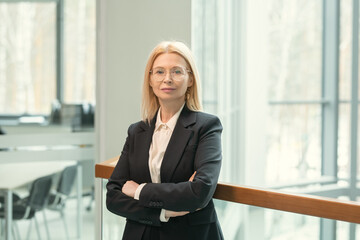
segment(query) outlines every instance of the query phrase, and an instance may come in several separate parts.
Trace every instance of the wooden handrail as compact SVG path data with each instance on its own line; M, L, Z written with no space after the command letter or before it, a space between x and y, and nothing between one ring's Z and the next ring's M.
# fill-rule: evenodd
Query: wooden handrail
M338 220L360 224L360 204L353 201L348 201L316 196L303 194L295 194L252 187L221 183L218 183L214 196L216 199L245 204L260 207L278 210L331 219ZM95 176L98 178L108 179L111 175L114 168L118 160L118 156L101 163L95 165Z

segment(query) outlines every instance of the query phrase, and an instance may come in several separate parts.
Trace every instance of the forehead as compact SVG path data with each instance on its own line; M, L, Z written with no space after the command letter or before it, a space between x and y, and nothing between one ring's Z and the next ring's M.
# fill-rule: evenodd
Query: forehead
M185 67L187 66L186 62L184 58L178 54L174 53L163 53L156 58L153 64L153 67L165 67L170 68L176 66L181 66Z

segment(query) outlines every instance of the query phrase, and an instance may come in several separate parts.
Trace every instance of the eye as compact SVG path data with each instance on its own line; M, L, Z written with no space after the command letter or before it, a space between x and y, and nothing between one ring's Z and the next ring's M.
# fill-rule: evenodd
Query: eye
M154 72L154 74L160 75L164 75L165 71L162 69L155 69Z
M180 68L176 68L172 69L172 72L176 75L183 75L184 74L184 70Z

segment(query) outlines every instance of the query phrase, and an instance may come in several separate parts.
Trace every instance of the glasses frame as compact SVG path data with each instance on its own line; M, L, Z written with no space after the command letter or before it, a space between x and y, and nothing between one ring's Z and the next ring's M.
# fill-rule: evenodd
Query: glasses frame
M179 82L183 81L183 79L181 80L176 80L172 75L172 74L171 70L175 68L182 68L185 72L189 74L190 73L191 73L193 72L185 67L180 66L176 66L174 67L169 70L165 69L166 68L159 67L155 68L155 69L159 68L164 70L165 71L165 75L164 76L161 80L157 80L153 79L154 74L153 69L154 71L154 68L149 71L150 75L150 79L154 80L156 82L160 82L164 81L165 78L168 72L170 72L170 75L171 79L177 82Z

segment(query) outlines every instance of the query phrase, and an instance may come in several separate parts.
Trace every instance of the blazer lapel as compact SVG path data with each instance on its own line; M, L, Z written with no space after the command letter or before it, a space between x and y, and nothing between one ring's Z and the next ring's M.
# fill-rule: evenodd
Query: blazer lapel
M187 109L186 105L180 115L165 152L161 167L161 183L170 182L174 172L180 160L184 150L192 134L192 130L188 129L187 127L192 124L196 122L196 114Z
M151 122L150 127L147 123L142 123L141 127L143 131L138 133L135 135L134 144L134 149L137 149L134 153L134 161L136 161L137 170L138 176L137 174L137 178L141 180L141 183L144 183L151 182L151 178L149 168L148 162L149 158L149 153L150 145L152 140L152 136L154 131L156 118L154 118Z

